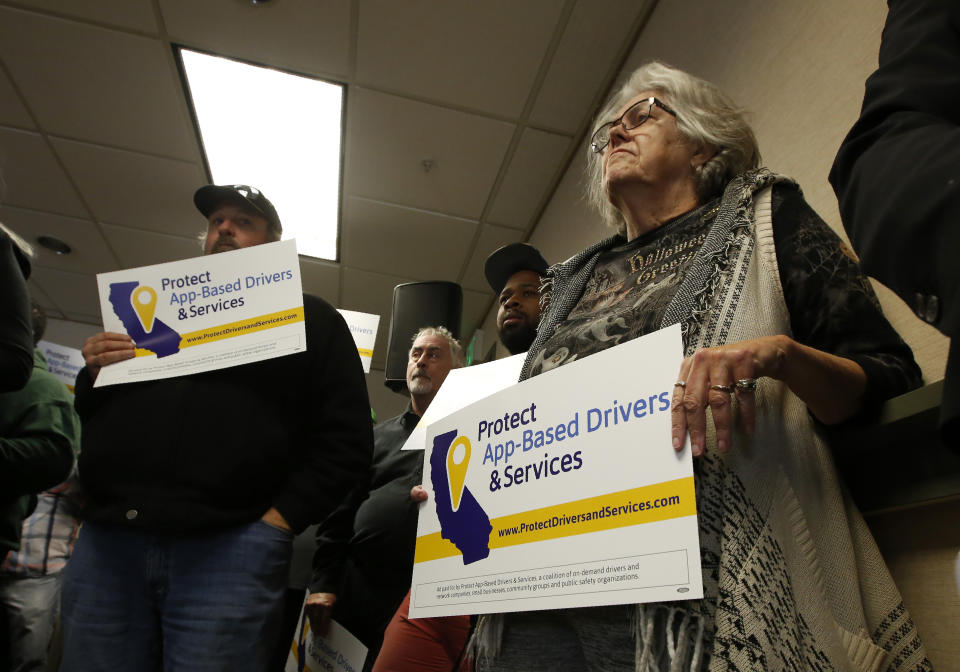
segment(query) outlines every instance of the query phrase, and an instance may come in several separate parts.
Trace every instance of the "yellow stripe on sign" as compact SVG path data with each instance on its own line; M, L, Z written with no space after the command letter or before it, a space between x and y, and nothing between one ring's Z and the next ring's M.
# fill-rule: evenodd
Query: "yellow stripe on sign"
M239 321L182 334L179 345L179 349L203 344L256 332L303 321L305 317L302 306ZM155 355L153 351L141 348L135 348L136 357Z
M359 348L358 346L358 352L360 356L371 357L372 357L373 353L373 351L369 349Z
M183 334L181 338L180 348L194 346L269 329L285 325L304 321L304 315L303 306L268 314L218 326Z
M696 508L693 476L565 503L501 517L491 520L492 529L488 548L492 549L553 539L695 515ZM418 563L459 555L459 550L439 532L418 537L414 562Z

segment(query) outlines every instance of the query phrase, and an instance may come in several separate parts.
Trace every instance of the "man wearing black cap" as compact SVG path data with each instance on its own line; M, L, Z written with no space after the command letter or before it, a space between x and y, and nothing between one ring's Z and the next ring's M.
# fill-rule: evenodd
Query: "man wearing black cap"
M83 515L85 522L63 579L64 671L159 669L266 669L278 628L294 534L323 519L370 468L372 436L363 370L350 332L339 313L322 299L304 294L306 352L177 378L92 388L100 368L134 356L134 344L126 334L101 333L87 340L82 351L87 364L77 377L76 406L83 424L79 470L87 500ZM209 186L197 190L194 203L209 221L203 247L205 254L224 252L279 240L283 228L273 205L256 189L245 185Z
M525 243L514 243L498 249L488 257L485 263L485 274L488 282L498 297L499 307L497 317L498 336L511 355L526 352L535 338L540 317L540 286L542 277L546 274L547 263L537 248Z
M198 189L194 196L194 202L199 211L208 219L209 226L204 245L204 254L211 254L268 242L280 241L283 226L273 205L258 189L244 185L221 186L209 185Z

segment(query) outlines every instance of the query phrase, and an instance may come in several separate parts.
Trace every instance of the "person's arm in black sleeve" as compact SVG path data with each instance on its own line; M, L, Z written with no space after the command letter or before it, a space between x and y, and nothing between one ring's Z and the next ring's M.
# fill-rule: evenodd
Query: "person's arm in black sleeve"
M313 572L305 607L305 612L310 620L312 630L322 635L326 634L336 603L342 592L343 580L350 543L353 535L353 525L358 506L367 495L367 486L352 490L346 500L331 513L318 527L316 535L316 549L313 561Z
M74 392L74 405L77 412L81 419L85 421L92 417L99 405L100 398L102 395L102 390L96 390L93 386L93 381L90 376L88 369L85 367L79 371L75 381Z
M955 258L960 245L960 36L960 4L949 0L891 0L879 54L879 68L867 80L861 116L844 140L833 165L829 178L837 195L843 222L861 259L864 271L890 287L926 320L948 335L956 338L960 329L960 269Z
M318 527L316 535L316 549L313 562L313 575L310 586L310 593L322 593L339 594L350 541L353 536L355 516L358 508L367 495L368 487L366 478L363 486L352 490L344 502L337 507Z
M862 408L872 407L884 400L918 387L921 383L921 373L908 346L900 337L884 315L874 292L849 249L806 202L798 190L790 187L775 187L773 195L774 237L780 276L795 340L811 347L852 360L864 370L867 378Z
M308 361L310 368L302 394L308 401L301 434L304 442L301 465L291 472L273 504L296 534L309 525L324 520L352 489L361 484L370 468L373 443L370 409L363 371L356 345L342 316L322 299L306 295L305 304Z
M73 466L80 430L78 417L60 389L50 389L54 386L63 387L61 382L50 379L40 379L34 376L23 390L4 394L0 399L6 427L5 434L0 440L0 492L13 496L37 493L57 485L67 479Z
M33 367L33 334L25 275L15 249L15 242L0 228L0 293L0 393L22 388L30 378Z

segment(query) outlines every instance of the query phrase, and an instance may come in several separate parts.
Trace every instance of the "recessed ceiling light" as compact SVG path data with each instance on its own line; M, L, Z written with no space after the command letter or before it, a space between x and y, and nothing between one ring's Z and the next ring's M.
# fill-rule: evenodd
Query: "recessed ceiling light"
M37 238L37 241L39 245L59 255L64 255L69 254L72 250L69 244L55 237L42 235Z
M336 261L339 226L343 85L244 63L180 48L180 53L213 182L217 184L245 184L259 188L275 206L283 226L283 239L296 238L299 254Z

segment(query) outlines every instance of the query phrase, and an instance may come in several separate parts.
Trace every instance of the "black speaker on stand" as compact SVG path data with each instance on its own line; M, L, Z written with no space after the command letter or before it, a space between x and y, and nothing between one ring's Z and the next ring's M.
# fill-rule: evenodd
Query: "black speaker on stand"
M396 392L406 394L406 368L413 337L420 328L431 326L444 326L459 340L463 299L461 286L456 283L441 281L402 283L394 288L385 372L385 386Z

